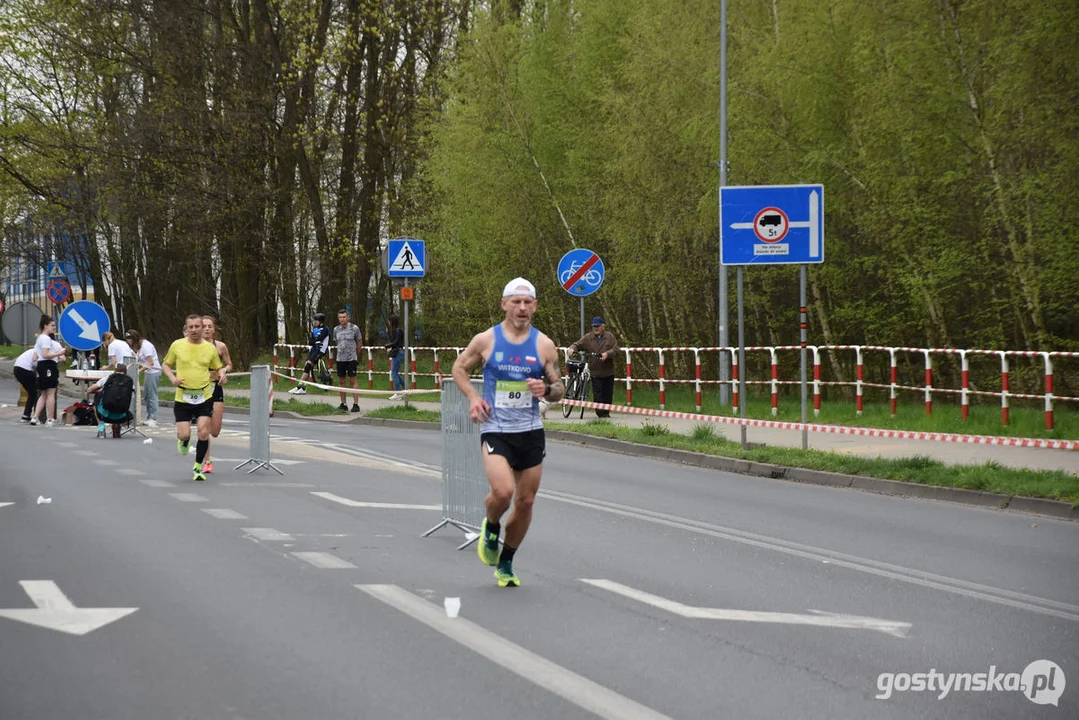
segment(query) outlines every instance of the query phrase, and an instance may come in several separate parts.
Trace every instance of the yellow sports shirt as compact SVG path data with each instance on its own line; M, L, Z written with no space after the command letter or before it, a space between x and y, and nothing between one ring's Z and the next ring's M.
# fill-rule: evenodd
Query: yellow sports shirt
M203 341L195 344L185 338L174 341L162 361L173 369L175 375L183 381L181 386L176 388L175 402L198 405L212 397L213 387L210 377L210 371L222 368L223 364L214 343Z

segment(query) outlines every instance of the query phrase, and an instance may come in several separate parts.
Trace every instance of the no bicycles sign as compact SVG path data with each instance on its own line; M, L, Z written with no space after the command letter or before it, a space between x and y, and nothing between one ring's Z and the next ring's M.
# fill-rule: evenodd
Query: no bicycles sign
M602 261L595 252L585 249L576 249L568 252L560 260L557 272L559 284L573 296L582 297L592 294L602 285L605 274L605 269Z

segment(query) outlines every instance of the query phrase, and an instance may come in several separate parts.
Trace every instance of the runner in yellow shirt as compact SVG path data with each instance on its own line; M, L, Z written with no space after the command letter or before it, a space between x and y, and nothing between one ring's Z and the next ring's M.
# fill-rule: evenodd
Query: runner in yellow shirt
M185 337L173 342L161 363L163 371L176 388L174 411L178 440L177 447L181 455L188 455L192 420L196 420L197 432L196 460L193 471L193 481L204 481L203 462L208 452L213 408L213 397L214 383L211 377L211 370L217 370L217 382L224 386L226 379L226 371L214 343L203 340L203 317L193 313L187 317L185 325Z

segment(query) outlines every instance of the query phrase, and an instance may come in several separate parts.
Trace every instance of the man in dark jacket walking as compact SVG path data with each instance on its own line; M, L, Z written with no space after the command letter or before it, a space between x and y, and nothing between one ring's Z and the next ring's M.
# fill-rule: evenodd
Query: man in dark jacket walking
M614 360L618 350L618 343L613 334L605 330L605 323L602 317L596 316L592 322L592 332L587 334L568 348L568 353L571 357L579 349L595 354L588 359L593 386L593 398L596 403L613 404L614 371ZM596 409L597 416L603 418L611 416L609 411Z

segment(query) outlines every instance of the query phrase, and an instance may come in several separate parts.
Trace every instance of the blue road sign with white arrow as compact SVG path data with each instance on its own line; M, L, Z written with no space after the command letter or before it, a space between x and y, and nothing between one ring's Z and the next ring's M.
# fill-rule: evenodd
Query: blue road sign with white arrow
M721 264L726 265L822 263L824 258L824 208L823 185L788 185L784 186L766 186L722 187L720 193L720 246Z
M102 339L102 334L110 329L111 323L105 309L95 302L83 300L69 305L61 314L58 324L58 329L63 340L75 350L84 351L93 350L101 345Z
M405 278L421 278L426 275L425 241L407 237L388 240L388 277Z

